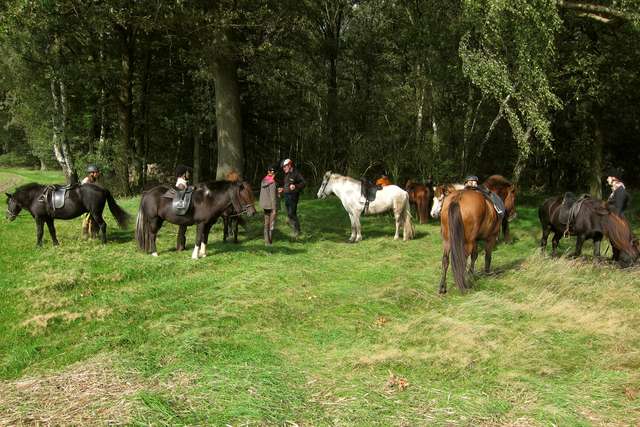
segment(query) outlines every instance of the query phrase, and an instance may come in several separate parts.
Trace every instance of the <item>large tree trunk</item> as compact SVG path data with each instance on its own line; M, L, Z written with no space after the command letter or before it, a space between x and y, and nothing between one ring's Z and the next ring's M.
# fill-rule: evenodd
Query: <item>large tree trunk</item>
M602 175L603 151L604 141L602 130L601 130L599 121L594 114L594 136L590 169L591 175L589 181L589 194L596 198L601 199L602 197Z
M230 171L235 171L242 175L244 163L244 156L242 138L242 122L241 117L240 94L237 76L237 62L223 54L215 58L213 67L215 84L216 108L217 137L218 141L217 145L218 151L216 179L223 179Z
M124 190L127 194L131 194L131 187L129 178L130 172L130 165L135 155L135 148L133 138L133 75L135 48L135 32L129 28L119 27L122 44L121 69L120 93L118 105L119 107L119 126L124 153L122 160L121 170L123 180Z
M50 86L54 109L53 118L53 147L55 157L62 169L68 184L72 184L78 182L78 176L75 167L71 147L69 146L67 133L68 127L68 101L66 93L66 87L63 81L58 77L53 77L50 82Z

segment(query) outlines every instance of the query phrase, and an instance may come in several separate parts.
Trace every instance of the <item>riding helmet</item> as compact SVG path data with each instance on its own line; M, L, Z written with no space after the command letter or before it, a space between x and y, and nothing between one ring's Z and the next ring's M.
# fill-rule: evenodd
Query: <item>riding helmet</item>
M478 177L474 175L470 175L466 177L465 176L464 182L473 181L479 181Z
M86 170L87 172L88 173L99 172L99 168L95 165L93 164L89 164L91 165L88 165Z

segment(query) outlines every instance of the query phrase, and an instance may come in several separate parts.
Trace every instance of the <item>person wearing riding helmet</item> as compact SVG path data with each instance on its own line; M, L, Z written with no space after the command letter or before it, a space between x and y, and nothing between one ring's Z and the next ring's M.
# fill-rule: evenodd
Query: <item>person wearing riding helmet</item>
M607 173L607 183L611 188L612 192L608 198L607 203L609 210L624 218L624 211L627 207L630 201L630 197L626 190L625 186L621 179L622 173L616 169L610 169Z
M473 189L479 191L493 203L498 214L499 215L503 215L505 211L504 201L500 197L499 195L491 191L483 185L479 185L479 180L477 176L473 175L469 175L465 177L464 182L465 189Z
M300 193L304 188L306 183L301 173L295 168L291 159L286 159L281 162L281 168L285 174L284 178L283 187L278 189L278 193L284 193L285 202L289 223L293 230L293 236L297 238L300 233L300 225L297 213L297 207Z
M93 239L97 237L98 226L89 213L83 214L82 229L82 234L83 238L88 238L90 235ZM86 169L87 175L82 179L81 184L97 184L97 181L100 175L100 171L98 167L94 164L89 164Z
M272 234L276 220L277 204L277 192L275 176L277 167L277 165L271 165L267 167L267 175L262 179L259 199L259 203L264 212L264 235L265 245L270 246L272 245Z
M478 186L478 182L479 180L477 176L473 175L468 175L464 180L464 186L466 187L470 187L477 188Z
M89 164L86 169L87 175L81 182L83 184L88 184L86 183L94 184L96 183L100 175L100 171L98 167L93 164Z

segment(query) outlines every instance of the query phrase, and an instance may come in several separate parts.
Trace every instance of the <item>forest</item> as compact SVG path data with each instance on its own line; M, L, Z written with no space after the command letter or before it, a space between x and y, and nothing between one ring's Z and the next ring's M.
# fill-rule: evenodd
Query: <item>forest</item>
M195 181L220 178L233 169L255 182L268 164L290 156L310 182L318 182L326 169L354 176L387 174L402 186L407 179L453 181L470 172L484 177L497 172L532 192L575 190L602 196L604 171L610 167L620 168L628 185L639 185L640 75L640 2L636 0L569 1L563 0L219 0L215 1L111 0L6 0L0 3L0 165L62 169L69 183L81 177L87 164L99 164L113 192L134 195L154 182L171 180L176 164L193 165Z

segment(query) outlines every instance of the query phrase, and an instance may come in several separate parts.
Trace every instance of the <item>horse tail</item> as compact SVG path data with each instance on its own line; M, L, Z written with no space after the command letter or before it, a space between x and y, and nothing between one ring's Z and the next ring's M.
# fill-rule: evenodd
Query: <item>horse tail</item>
M130 216L127 212L118 205L113 197L109 191L105 189L107 201L110 211L115 218L120 228L126 228L129 220Z
M464 225L461 214L459 202L459 198L456 196L449 206L448 211L448 229L450 246L451 260L451 265L455 281L460 291L464 292L467 287L465 278L466 260L464 249L465 238L464 231Z
M140 203L140 207L138 211L136 222L136 230L135 234L136 240L138 244L139 249L145 252L148 252L149 244L149 234L148 230L149 228L147 216L145 215L143 206L144 194Z
M410 204L408 196L405 200L402 216L403 226L403 240L410 240L414 238L415 230L412 221L412 216L410 210Z

